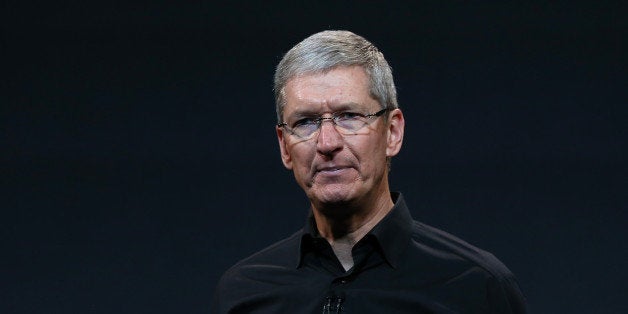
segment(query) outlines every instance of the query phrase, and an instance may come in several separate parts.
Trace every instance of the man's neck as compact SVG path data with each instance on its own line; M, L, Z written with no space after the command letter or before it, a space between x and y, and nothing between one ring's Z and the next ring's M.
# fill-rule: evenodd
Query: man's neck
M394 205L388 192L386 197L380 197L370 204L370 208L355 208L349 211L351 214L339 218L338 216L322 214L326 211L318 210L314 207L313 212L319 234L329 242L336 255L346 271L353 266L353 261L351 251L354 245L360 240L376 225L388 214Z

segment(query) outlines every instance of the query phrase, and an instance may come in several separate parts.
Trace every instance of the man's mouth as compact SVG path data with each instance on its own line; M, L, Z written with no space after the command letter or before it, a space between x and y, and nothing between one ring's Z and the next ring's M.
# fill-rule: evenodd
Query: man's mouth
M316 172L335 172L350 168L349 166L327 166L323 167L317 168Z
M329 178L336 177L344 176L347 172L348 171L352 169L354 167L348 166L339 166L335 165L333 166L327 166L321 167L316 169L315 176L320 176Z

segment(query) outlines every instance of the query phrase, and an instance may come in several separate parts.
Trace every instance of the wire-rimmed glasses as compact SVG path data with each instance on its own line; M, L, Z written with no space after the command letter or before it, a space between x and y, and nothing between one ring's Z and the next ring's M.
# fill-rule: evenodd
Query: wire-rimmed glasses
M386 108L371 114L364 114L353 112L345 111L333 113L330 117L315 116L311 117L305 117L298 120L291 125L290 126L285 122L277 124L278 127L282 127L295 136L301 139L309 139L318 131L325 120L331 121L334 125L339 133L343 135L350 135L354 134L376 118L384 114L390 108Z

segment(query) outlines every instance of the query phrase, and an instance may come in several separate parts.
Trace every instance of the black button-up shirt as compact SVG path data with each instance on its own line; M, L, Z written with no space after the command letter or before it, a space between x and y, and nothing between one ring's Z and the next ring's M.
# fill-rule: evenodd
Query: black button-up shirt
M511 272L491 254L475 247L447 233L413 220L401 195L393 193L394 206L392 211L352 248L352 254L356 265L345 272L327 241L318 235L314 220L310 217L305 227L293 235L241 261L228 270L220 280L213 301L212 313L525 313L524 298Z

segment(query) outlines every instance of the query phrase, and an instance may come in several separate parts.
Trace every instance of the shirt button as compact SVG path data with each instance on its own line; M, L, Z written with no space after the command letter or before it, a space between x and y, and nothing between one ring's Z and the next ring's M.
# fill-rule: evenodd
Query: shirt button
M342 284L346 284L348 281L345 279L343 279L339 282Z

